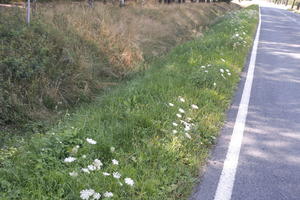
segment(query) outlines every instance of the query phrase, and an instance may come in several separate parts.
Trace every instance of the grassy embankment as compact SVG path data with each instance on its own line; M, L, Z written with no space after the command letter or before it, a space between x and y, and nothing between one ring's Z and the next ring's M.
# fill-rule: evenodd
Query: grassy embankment
M147 67L148 61L169 51L172 47L199 36L205 27L215 21L217 17L232 9L238 9L236 5L223 3L213 4L195 4L192 8L189 4L183 5L164 5L128 6L121 9L116 5L96 3L93 9L88 8L85 3L58 3L53 4L38 4L37 9L33 14L32 22L29 28L25 23L24 9L0 8L0 118L0 131L7 127L25 130L25 124L29 130L33 127L27 125L29 121L47 121L65 109L70 109L80 102L89 101L102 90L108 86L116 85L121 80Z
M91 188L103 195L106 190L113 193L113 199L186 199L196 181L199 170L199 166L203 165L209 149L216 137L224 119L224 113L229 105L247 54L250 48L258 19L258 9L255 5L227 15L214 25L200 38L177 47L165 57L156 61L145 73L126 83L104 94L91 105L82 106L79 110L61 122L54 128L45 134L34 135L31 140L6 158L2 156L0 168L0 199L80 199L80 191ZM94 159L100 159L103 164L100 170L90 171L90 173L83 172L81 169L93 164ZM117 179L112 176L104 176L103 172L111 173L116 172L121 173L121 178ZM127 185L123 179L127 177L133 178L134 186ZM65 158L72 156L77 159L69 163L64 162ZM87 137L95 140L98 144L91 144L86 141ZM120 165L113 165L112 159L118 160ZM79 174L75 177L68 175L71 171ZM115 147L115 151L111 151L111 147Z

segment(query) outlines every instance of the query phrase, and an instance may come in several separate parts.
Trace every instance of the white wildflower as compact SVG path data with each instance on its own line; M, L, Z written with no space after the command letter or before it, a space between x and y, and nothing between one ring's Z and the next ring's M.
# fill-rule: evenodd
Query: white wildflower
M110 147L110 151L113 153L115 151L115 147Z
M110 173L104 172L103 171L103 175L106 176L110 176Z
M191 130L191 126L190 125L186 125L184 129L186 131L190 131Z
M112 161L113 165L119 165L119 162L117 160L113 159Z
M113 193L111 192L107 192L107 191L102 195L107 198L113 197Z
M121 176L122 175L118 172L114 172L113 175L114 178L119 179Z
M222 73L224 73L224 69L221 68L220 71Z
M230 72L229 69L224 70L227 72Z
M222 62L226 62L222 57L221 60Z
M185 102L185 99L179 96L179 101L184 102Z
M187 131L191 130L192 124L188 123L189 122L182 121L182 123L183 123L185 127L184 130Z
M230 72L226 73L229 75L227 76L231 76L231 73Z
M82 159L83 157L85 160L86 156L87 155L82 155Z
M96 169L97 168L93 165L88 165L87 167L89 171L95 171Z
M214 81L213 86L216 86L216 83Z
M175 105L172 103L167 104L172 107Z
M88 173L89 175L90 172L88 168L84 168L80 169L85 173Z
M179 110L180 113L185 113L185 112L181 107Z
M205 69L207 67L205 66L201 66L202 69Z
M192 109L199 109L199 107L197 105L193 104L191 105Z
M206 73L208 73L208 70L203 71Z
M185 136L190 139L191 139L191 137L189 133L185 133Z
M93 163L93 165L97 168L95 169L100 170L101 166L103 166L102 162L98 159L95 159Z
M172 133L175 134L179 132L177 130L173 130Z
M187 117L187 121L191 121L192 119L193 118Z
M182 118L182 115L178 113L178 114L175 115L179 118Z
M86 200L88 200L90 197L91 196L96 192L92 189L88 189L80 191L80 195L81 199Z
M101 194L97 193L94 193L93 196L92 200L93 198L93 200L97 200L101 198Z
M69 175L73 177L79 176L78 175L78 173L74 171L72 172L70 172Z
M96 144L98 143L94 140L90 138L87 138L86 141L91 144Z
M74 157L68 157L64 159L64 162L69 163L70 163L76 160L76 158Z
M132 158L132 161L136 162L136 160L137 162L136 157L132 156L131 160Z
M178 126L178 124L174 122L171 124L176 127Z
M127 185L133 186L134 185L134 181L130 178L125 178L124 180Z
M236 37L239 37L239 34L235 34Z

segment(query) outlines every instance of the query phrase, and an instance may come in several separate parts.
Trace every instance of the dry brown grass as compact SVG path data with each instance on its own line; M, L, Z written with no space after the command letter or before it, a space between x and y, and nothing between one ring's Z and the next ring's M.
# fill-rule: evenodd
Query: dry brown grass
M11 63L18 63L21 58L25 60L18 69L27 76L27 71L31 73L26 79L22 78L11 81L9 76L6 81L5 98L0 96L0 105L6 105L5 118L0 120L0 124L18 123L19 118L25 119L19 113L23 113L31 119L49 119L51 115L55 116L60 110L74 106L79 102L92 99L98 90L114 84L119 79L125 77L129 74L141 69L142 64L164 54L177 45L200 36L205 28L226 12L234 9L238 9L238 5L223 3L193 3L165 5L153 4L128 6L121 8L116 5L96 3L94 8L90 8L84 3L54 3L50 4L40 4L35 11L32 20L32 28L24 24L20 25L20 19L24 19L24 16L14 19L12 15L16 14L11 10L5 15L8 20L16 24L12 26L2 27L12 37L7 39L7 46L11 47L11 51L0 51L0 56L6 59L10 56L11 61L6 65L7 69L12 69ZM22 32L23 37L13 37L15 33ZM39 53L30 52L27 45ZM39 66L41 70L32 69L32 66ZM20 41L21 46L15 44L16 39ZM16 12L25 12L20 9ZM27 70L22 71L22 67ZM49 52L46 56L45 52Z
M72 4L57 4L59 5L50 4L40 7L41 12L47 21L60 29L65 28L70 28L83 38L92 42L100 48L108 58L110 66L115 67L111 71L117 76L126 74L128 71L132 71L136 64L146 59L163 54L173 47L183 42L194 38L201 35L204 27L212 23L216 18L229 10L238 8L237 5L224 3L213 3L209 4L201 3L193 3L167 5L151 4L143 6L130 6L120 9L119 7L109 4L96 3L93 9L88 8L85 3L74 3ZM58 16L60 16L62 24L53 23Z

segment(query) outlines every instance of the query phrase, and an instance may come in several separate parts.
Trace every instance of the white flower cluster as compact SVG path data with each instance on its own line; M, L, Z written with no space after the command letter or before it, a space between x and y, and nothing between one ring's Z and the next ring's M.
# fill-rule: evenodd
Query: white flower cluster
M230 76L232 75L229 69L225 69L221 68L219 70L220 74L223 79L226 79L226 76L224 75ZM212 67L212 65L210 64L206 65L208 66L202 65L200 68L200 70L202 70L206 69L210 67ZM216 85L216 81L215 83L214 81L213 86L216 87L217 83ZM208 70L203 71L206 73L208 73ZM223 59L221 59L221 61L224 60L222 61L227 62Z
M97 192L96 193L94 189L85 189L80 191L80 198L84 200L97 200L101 198L102 195L104 198L110 198L114 196L112 192L107 192L109 191L104 192L101 196L101 194ZM132 186L134 185L134 181L130 178L125 178L124 181L127 185ZM121 176L118 172L116 172L112 174L115 178L119 179ZM124 185L120 182L119 183L121 186Z
M235 28L235 32L231 39L232 39L233 43L233 48L235 48L235 49L241 46L246 47L247 43L245 36L246 36L246 31L244 26L240 26L239 28Z
M90 138L87 138L86 141L90 144L96 144L98 143L94 140Z
M103 165L103 164L99 159L95 159L92 164L88 165L86 168L82 168L81 171L85 172L83 173L88 173L88 175L91 171L100 170Z
M101 198L101 194L96 192L94 191L96 190L90 189L86 189L81 191L80 192L80 198L84 200L97 200Z
M242 46L246 47L248 44L245 37L246 37L247 33L246 28L243 24L245 19L252 19L257 18L258 14L256 10L243 10L235 12L229 14L228 17L230 18L229 23L231 29L234 29L235 32L231 38L232 42L233 48L236 49Z
M226 73L229 77L230 75L231 77L231 73L229 69L225 69L225 70L221 68L220 67L220 72L222 77L225 79L226 79L225 75L224 75L226 71Z
M185 137L192 139L191 135L187 132L189 132L193 129L194 125L195 124L189 122L192 120L190 117L187 117L188 111L195 110L199 109L199 107L195 104L191 104L190 107L187 112L186 110L185 110L181 107L178 108L178 112L176 115L177 119L178 117L179 119L173 122L172 121L172 125L177 129L173 129L172 132L173 134L177 134L179 132L184 132ZM181 103L180 106L188 106L185 104L181 104L186 102L186 100L182 97L180 95L178 98L179 103ZM167 104L171 107L173 107L176 105L173 103L169 103ZM200 67L205 70L206 66L205 66ZM125 181L126 183L126 180Z
M113 197L113 193L107 191L102 194L102 195L94 190L92 189L85 189L80 191L80 198L84 200L95 200L99 199L103 196L105 198L109 198ZM100 170L103 165L103 163L98 159L94 159L94 161L86 167L85 168L81 168L82 173L90 174L91 172ZM122 186L123 186L123 184L120 179L121 179L121 174L118 172L113 172L112 175L113 178L117 179L118 184ZM123 182L129 186L133 186L135 184L134 183L133 179L126 177ZM75 157L70 156L64 159L65 164L66 163L71 163L77 160L77 158ZM73 147L70 153L73 155L77 154L79 150L80 146L76 145L77 146ZM94 140L90 138L86 138L86 142L93 145L97 144L97 141ZM69 172L70 177L76 177L80 174L79 173L75 171ZM119 161L115 159L112 159L112 165L118 166L119 165ZM102 172L103 176L110 176L111 174L107 172ZM111 146L110 150L113 154L115 152L115 148ZM88 156L82 154L81 158L84 159Z
M113 165L119 165L119 162L115 159L112 160Z
M74 157L68 157L64 159L64 162L69 163L73 162L77 159Z
M124 180L127 185L132 186L134 185L134 181L130 178L125 178Z
M118 172L114 172L113 175L114 178L119 179L121 178L121 174Z

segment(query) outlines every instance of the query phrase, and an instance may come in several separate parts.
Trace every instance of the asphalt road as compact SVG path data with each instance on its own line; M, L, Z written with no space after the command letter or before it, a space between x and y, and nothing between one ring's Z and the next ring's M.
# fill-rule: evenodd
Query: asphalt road
M247 118L232 193L231 200L300 200L300 15L295 14L288 11L276 8L261 6L261 28L250 100L248 110ZM213 200L216 192L234 125L245 81L246 72L244 72L237 92L230 110L227 115L227 121L221 133L221 135L209 159L199 186L195 189L195 193L191 196L190 200Z

